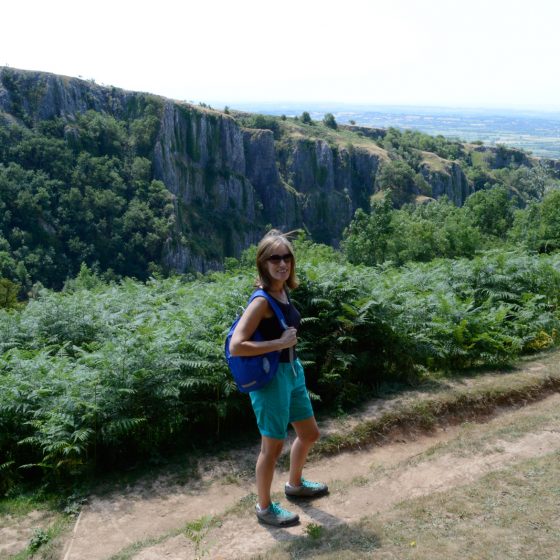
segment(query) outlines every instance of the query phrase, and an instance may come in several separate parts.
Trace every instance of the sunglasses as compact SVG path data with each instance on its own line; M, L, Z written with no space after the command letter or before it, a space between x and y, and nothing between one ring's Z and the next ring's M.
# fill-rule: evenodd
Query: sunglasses
M282 261L286 262L287 263L291 263L294 256L290 253L286 253L288 254L278 255L271 255L267 260L274 263L278 263Z

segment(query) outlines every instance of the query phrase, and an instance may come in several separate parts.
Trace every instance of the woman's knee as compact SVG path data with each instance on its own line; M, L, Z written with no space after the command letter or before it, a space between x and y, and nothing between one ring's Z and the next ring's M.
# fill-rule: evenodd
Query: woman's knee
M303 442L307 444L313 444L319 439L320 435L318 428L309 427L311 428L302 431L298 434L298 438Z
M319 439L320 435L319 429L317 425L316 421L313 416L312 418L297 422L294 422L293 425L296 432L298 438L304 443L311 444L315 442Z
M320 433L318 429L318 428L314 430L313 430L309 433L308 440L311 443L315 443L320 437Z
M261 454L268 459L277 460L281 453L284 445L284 440L278 440L273 438L263 437L262 441L261 450Z

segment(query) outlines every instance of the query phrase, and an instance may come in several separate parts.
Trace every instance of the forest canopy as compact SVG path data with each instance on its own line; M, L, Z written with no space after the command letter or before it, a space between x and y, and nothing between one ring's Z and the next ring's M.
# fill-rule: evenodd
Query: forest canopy
M66 279L77 274L83 262L111 276L132 276L142 279L161 269L162 249L172 236L174 219L173 197L162 182L153 180L152 164L146 157L146 146L150 144L159 124L157 105L148 105L142 117L128 122L118 120L107 114L90 111L80 115L72 123L60 118L42 121L34 128L0 122L0 276L29 289L33 283L39 282L46 286L61 287Z

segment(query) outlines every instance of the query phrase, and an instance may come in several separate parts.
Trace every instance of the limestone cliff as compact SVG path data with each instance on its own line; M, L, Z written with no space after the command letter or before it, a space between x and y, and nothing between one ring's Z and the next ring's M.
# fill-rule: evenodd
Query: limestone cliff
M460 166L455 162L443 159L432 153L426 152L422 152L423 159L420 168L420 172L431 188L431 197L436 199L446 195L456 205L460 206L468 196L474 192L473 188L468 182Z
M70 135L72 120L79 114L90 110L107 113L124 122L132 130L149 103L157 120L153 135L145 140L144 153L151 161L153 178L162 181L174 196L177 229L175 237L168 241L164 261L178 271L218 268L225 256L238 256L243 248L259 239L267 224L286 229L305 228L315 240L337 245L356 208L368 206L370 196L375 192L375 180L378 170L389 155L375 143L384 135L383 130L360 127L346 127L338 133L320 125L307 127L292 120L280 122L275 130L252 128L236 116L151 95L98 85L89 81L44 73L0 68L0 113L5 120L32 127L41 121L56 118L66 119ZM421 173L431 186L434 198L445 194L458 205L471 192L458 164L429 156L422 166Z

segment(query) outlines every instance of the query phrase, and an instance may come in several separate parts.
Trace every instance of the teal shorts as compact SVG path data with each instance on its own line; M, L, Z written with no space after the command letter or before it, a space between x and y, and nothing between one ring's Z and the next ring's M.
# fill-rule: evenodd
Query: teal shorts
M297 358L294 362L295 376L290 363L280 362L276 376L267 385L260 389L249 393L261 435L277 439L285 439L287 435L287 428L289 423L306 419L314 416L313 410L305 383L304 371L300 361Z

